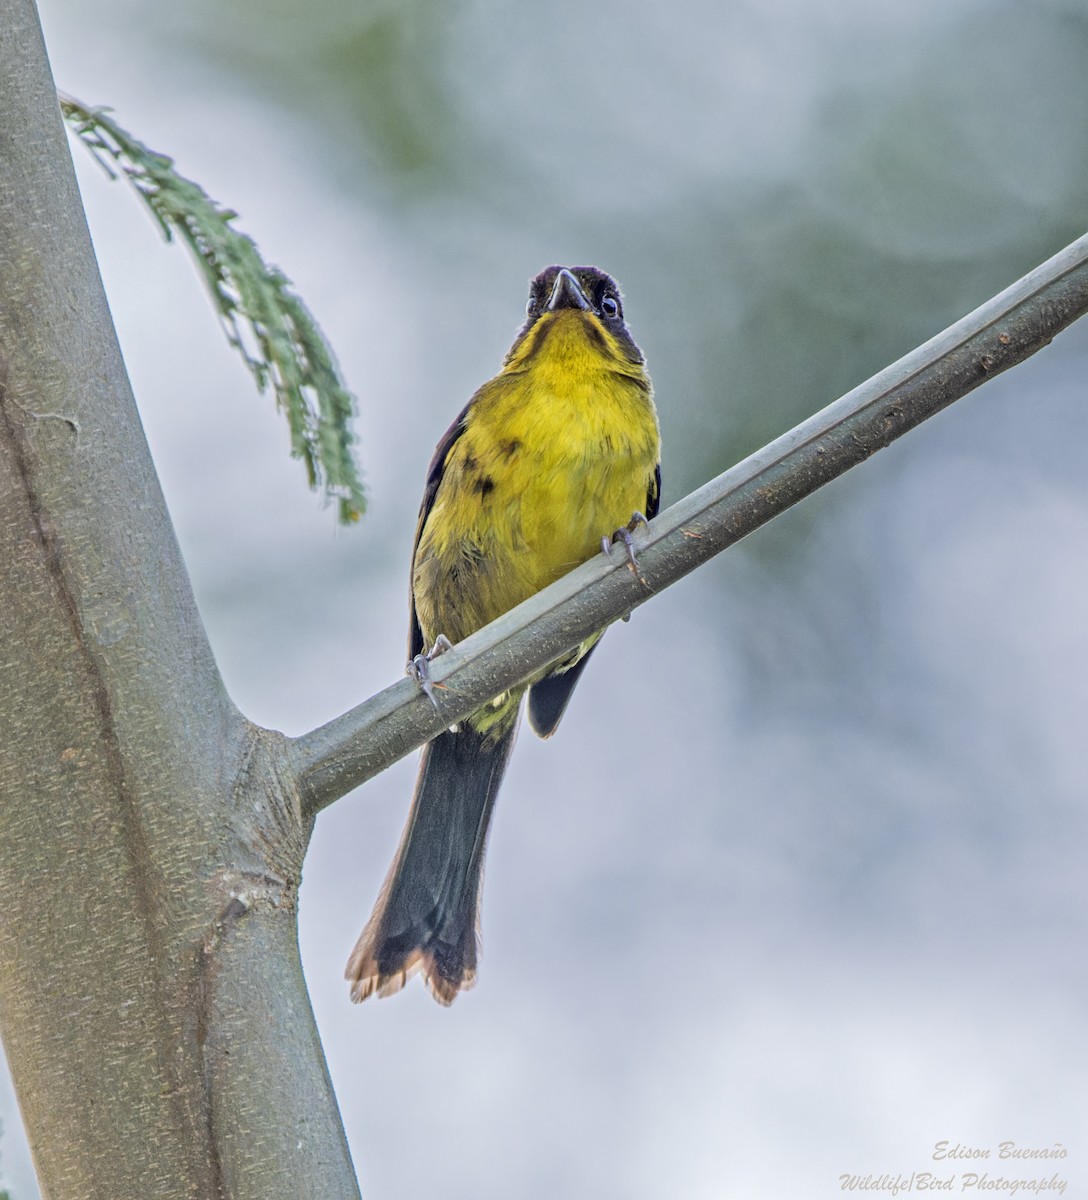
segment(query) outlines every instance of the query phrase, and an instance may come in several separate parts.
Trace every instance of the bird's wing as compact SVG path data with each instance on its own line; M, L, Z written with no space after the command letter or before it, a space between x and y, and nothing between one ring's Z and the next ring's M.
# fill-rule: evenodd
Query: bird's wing
M440 485L450 451L466 427L466 419L472 402L470 400L439 441L429 466L426 484L420 508L413 547L409 586L410 609L409 662L426 650L416 610L413 585L415 558L424 524L433 506L436 494Z
M532 685L529 692L528 714L531 727L540 738L547 738L554 733L568 704L575 686L594 648L595 644L578 657L570 656L551 673Z
M648 519L652 519L657 515L660 505L661 477L660 462L655 465L654 474L648 488L645 510L644 514Z

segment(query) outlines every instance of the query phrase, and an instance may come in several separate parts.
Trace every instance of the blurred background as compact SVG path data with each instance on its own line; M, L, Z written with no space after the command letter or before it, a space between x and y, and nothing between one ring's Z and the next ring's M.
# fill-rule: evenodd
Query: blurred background
M1087 901L1088 493L1088 321L1024 366L1002 376L649 604L604 640L557 737L545 745L523 732L499 805L488 858L481 982L446 1012L415 982L397 998L352 1008L340 973L393 854L414 779L414 755L321 815L306 866L300 911L304 968L366 1197L832 1197L842 1176L961 1169L931 1160L934 1142L1068 1148L1057 1169L1075 1195L1088 1183ZM239 225L290 276L328 334L359 403L357 430L372 506L359 528L338 530L287 456L287 430L227 348L191 264L77 145L73 149L99 257L149 439L217 657L234 698L253 720L298 734L401 677L405 658L407 572L416 511L432 446L477 385L494 373L521 319L527 279L548 262L600 264L622 282L630 324L655 377L664 438L665 502L671 502L914 347L1088 229L1088 14L1082 0L844 0L818 7L796 0L492 4L430 0L191 0L187 5L39 0L58 86L115 117L241 215ZM3 1085L0 1178L19 1200L37 1195L8 1084ZM1013 1177L1051 1177L1046 1163L1014 1164Z

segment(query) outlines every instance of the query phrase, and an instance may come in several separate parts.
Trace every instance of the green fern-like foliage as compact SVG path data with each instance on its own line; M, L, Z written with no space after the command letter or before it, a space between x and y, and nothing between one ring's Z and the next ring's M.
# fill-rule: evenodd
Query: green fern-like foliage
M220 206L197 184L178 173L171 158L152 151L117 124L104 108L89 108L68 96L59 98L67 124L112 178L125 178L148 205L168 241L178 238L188 247L210 291L231 344L239 351L262 393L270 387L289 424L292 455L303 460L311 488L323 487L326 497L337 502L340 521L355 522L365 509L365 493L353 458L350 422L354 408L353 399L341 380L333 353L313 317L281 271L265 263L252 239L233 228L236 213Z

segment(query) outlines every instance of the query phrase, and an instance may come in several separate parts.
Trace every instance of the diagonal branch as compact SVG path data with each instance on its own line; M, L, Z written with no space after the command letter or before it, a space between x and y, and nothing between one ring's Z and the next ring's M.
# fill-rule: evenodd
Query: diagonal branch
M412 681L404 679L322 727L292 741L292 753L306 812L312 815L507 688L520 683L594 632L619 618L690 571L991 378L1031 356L1088 309L1088 239L1085 235L978 309L773 442L661 513L638 539L639 580L627 568L622 555L595 557L436 660L432 672L443 709L438 715Z

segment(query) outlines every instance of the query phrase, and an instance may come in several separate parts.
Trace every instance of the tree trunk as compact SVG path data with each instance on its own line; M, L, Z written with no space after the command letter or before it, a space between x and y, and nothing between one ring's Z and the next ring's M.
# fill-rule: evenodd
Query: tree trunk
M283 738L248 723L225 694L194 601L135 409L89 240L33 0L0 0L0 747L0 1024L44 1195L139 1200L155 1197L349 1197L359 1195L302 978L296 938L297 885L308 833L284 760Z

